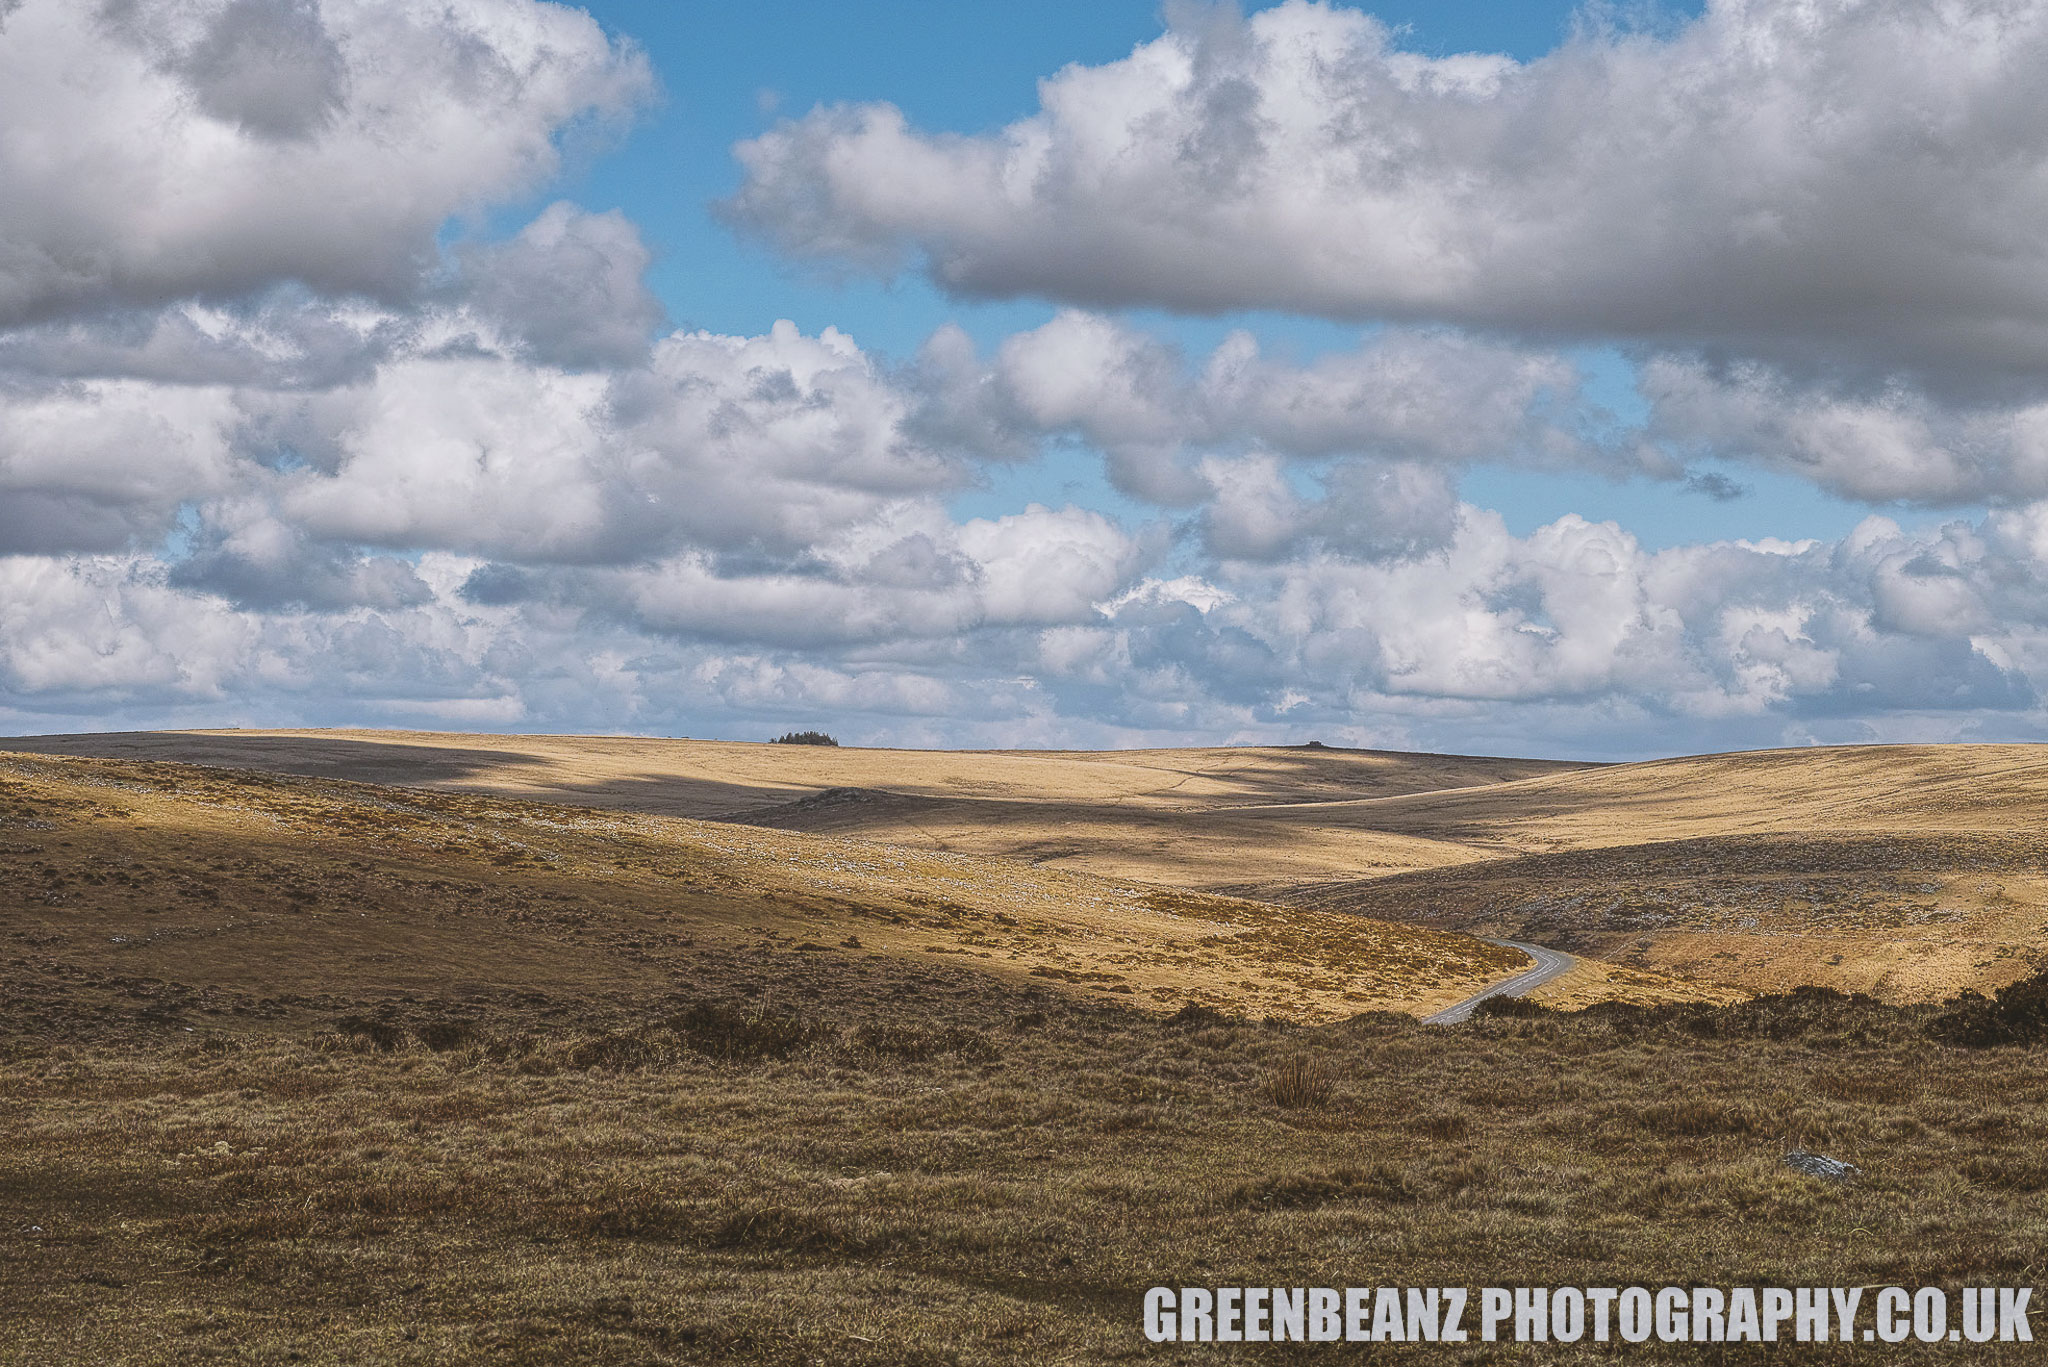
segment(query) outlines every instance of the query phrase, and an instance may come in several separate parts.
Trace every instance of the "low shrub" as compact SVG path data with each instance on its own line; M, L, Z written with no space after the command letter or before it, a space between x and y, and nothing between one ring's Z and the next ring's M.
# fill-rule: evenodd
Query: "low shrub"
M471 1043L476 1037L476 1030L470 1022L442 1019L417 1023L412 1028L412 1033L418 1042L434 1052L447 1052Z
M358 1047L378 1052L393 1052L405 1043L407 1033L403 1027L390 1021L351 1015L339 1018L335 1023L337 1031Z
M1240 1017L1229 1015L1212 1007L1196 1003L1189 1003L1164 1019L1164 1025L1175 1028L1191 1030L1218 1027L1239 1026L1247 1023Z
M1407 1125L1410 1131L1435 1142L1447 1142L1463 1140L1470 1136L1472 1129L1469 1114L1456 1111L1433 1111L1417 1117Z

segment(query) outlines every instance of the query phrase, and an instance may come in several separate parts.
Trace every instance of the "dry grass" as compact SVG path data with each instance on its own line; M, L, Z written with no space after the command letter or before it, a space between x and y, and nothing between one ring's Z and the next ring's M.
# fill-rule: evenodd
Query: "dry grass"
M1276 1105L1284 1109L1321 1109L1331 1102L1335 1086L1329 1067L1322 1057L1307 1053L1294 1053L1281 1060L1268 1074L1263 1089L1266 1096Z
M1263 807L1454 788L1584 768L1568 762L1278 747L1096 752L951 752L808 747L622 737L501 736L373 731L228 731L37 737L6 742L24 751L203 764L696 818L731 817L774 827L1187 887L1242 881L1250 849L1269 878L1313 879L1438 866L1472 858L1460 844L1366 831L1276 826Z
M1144 1357L1265 1361L1254 1349L1148 1350L1138 1332L1139 1297L1152 1284L2027 1283L2039 1269L2048 1093L2040 1048L1964 1051L1929 1041L1926 1015L1821 995L1745 1005L1490 1018L1449 1031L1385 1013L1323 1026L1153 1015L1004 983L949 965L856 975L808 955L707 954L699 998L557 997L553 1017L483 1013L465 1039L432 1045L418 1027L457 1003L359 1000L348 1013L392 1027L109 1032L73 1045L10 1036L0 1048L0 1358L22 1362L765 1363L1081 1363ZM1778 1157L1796 1143L1859 1163L1867 1176L1840 1188L1786 1170ZM1701 1360L1689 1350L1642 1345L1644 1362ZM1566 1349L1530 1348L1514 1361L1577 1361ZM1886 1360L1946 1360L1938 1349L1904 1348ZM1993 1346L1970 1361L2032 1360Z
M2036 833L2048 825L2048 752L2037 746L1840 747L1708 756L1609 767L1359 751L1260 748L1092 753L887 751L596 737L483 737L394 732L236 732L42 738L17 744L58 752L178 758L687 816L725 815L772 828L892 844L901 848L1245 896L1541 941L1603 961L1545 994L1561 1004L1775 991L1814 981L1902 1000L1936 1000L1962 988L1990 989L2030 972L2048 949L2048 878ZM1120 974L1116 965L1051 963L1048 972ZM1167 986L1124 975L1133 993Z
M1427 1009L1519 960L1455 935L955 854L505 799L146 764L0 758L0 1362L995 1364L1276 1360L1290 1349L1150 1347L1138 1331L1149 1285L2031 1284L2048 1231L2048 1047L2048 991L1936 1008L1812 991L1729 1004L1603 1005L1567 1015L1505 1002L1450 1030L1372 1005ZM1823 886L1870 943L1909 938L1889 888L1901 867L2014 885L2034 868L2028 833L1983 831L1943 846L1849 838L1545 855L1369 884L1400 914L1544 909L1543 935L1598 934L1599 891L1705 889L1696 917L1775 878ZM1656 997L1684 985L1604 966L1558 994ZM1411 1348L1417 1360L1577 1362L1565 1345L1503 1351ZM1835 1186L1783 1166L1795 1145L1855 1162L1864 1176ZM1628 1351L1643 1363L1717 1359L1651 1342ZM1944 1346L1887 1347L1886 1361L1960 1361ZM1778 1348L1790 1360L1850 1362L1857 1350ZM2030 1361L2032 1350L1987 1345L1970 1362Z
M1288 894L1301 904L1536 941L1605 961L1601 982L1584 982L1608 998L1626 991L1616 967L1769 992L1818 982L1902 1001L1935 1001L1962 989L1992 990L2048 963L2048 841L2034 830L1981 832L1832 831L1697 838L1486 861L1450 869L1325 885ZM1550 999L1566 1002L1574 985L1559 980Z
M20 913L5 934L31 973L69 980L68 993L102 1002L148 992L166 1012L179 1002L229 1001L245 1013L298 1010L296 999L315 996L332 962L390 989L552 993L598 979L652 991L689 972L698 947L746 945L870 961L909 955L962 960L996 976L1047 981L1082 995L1130 999L1164 1012L1195 1002L1241 1013L1329 1019L1380 1006L1426 1011L1468 994L1518 965L1519 955L1460 935L979 859L748 827L183 766L0 756L0 871Z

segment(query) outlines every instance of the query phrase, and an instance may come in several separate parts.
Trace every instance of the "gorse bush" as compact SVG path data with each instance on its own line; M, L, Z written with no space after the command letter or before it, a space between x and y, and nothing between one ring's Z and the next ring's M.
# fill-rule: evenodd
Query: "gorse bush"
M790 732L776 738L773 743L782 744L838 747L838 743L835 738L821 731L809 730L810 731Z

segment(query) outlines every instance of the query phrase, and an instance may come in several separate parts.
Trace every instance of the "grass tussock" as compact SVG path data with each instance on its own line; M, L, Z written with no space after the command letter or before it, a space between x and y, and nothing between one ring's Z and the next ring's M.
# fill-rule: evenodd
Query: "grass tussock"
M1328 1064L1321 1056L1305 1053L1293 1053L1281 1060L1266 1076L1263 1089L1268 1099L1283 1109L1320 1109L1329 1105L1335 1092L1335 1082Z

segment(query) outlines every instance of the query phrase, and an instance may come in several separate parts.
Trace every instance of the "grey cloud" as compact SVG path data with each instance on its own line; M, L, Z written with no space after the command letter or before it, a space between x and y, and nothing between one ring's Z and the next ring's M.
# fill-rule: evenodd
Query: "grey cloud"
M1339 463L1325 479L1326 494L1312 526L1321 543L1341 552L1365 557L1414 556L1449 543L1461 518L1455 487L1443 472L1408 463L1356 462Z
M172 588L220 596L242 610L339 611L364 607L388 609L418 606L433 596L410 566L389 557L357 555L338 548L295 545L287 556L259 558L243 551L215 548L197 552L171 566L166 581Z
M1209 460L1201 467L1214 492L1201 511L1198 524L1204 547L1213 555L1227 560L1276 561L1321 552L1370 560L1423 554L1448 544L1459 525L1459 504L1454 486L1442 471L1412 464L1359 460L1341 461L1322 474L1323 496L1305 499L1295 491L1278 462L1267 456L1233 460Z
M905 430L932 448L969 450L985 461L1023 461L1035 456L1042 448L1044 432L1037 428L976 354L973 340L955 324L937 328L921 347L905 380L916 392L918 402Z
M152 503L119 502L75 491L32 489L9 490L0 500L0 554L36 555L122 551L137 541L159 537L170 527L170 511Z
M1827 691L1799 699L1792 711L1799 717L1869 716L1873 713L1911 711L1962 712L1976 711L2021 712L2038 706L2039 696L2033 680L2018 670L1999 666L1965 640L1952 638L1931 640L1844 641L1840 646L1839 682Z
M1425 558L1374 562L1318 555L1232 563L1116 591L1144 568L1084 516L1044 514L1035 526L968 528L955 551L980 567L971 584L898 575L897 551L925 562L916 536L881 536L833 576L790 577L765 566L724 578L694 556L619 570L488 562L430 551L415 563L313 557L287 537L282 560L263 558L261 518L179 570L145 557L0 557L0 716L50 715L93 700L190 718L211 698L284 716L508 726L560 721L707 734L795 713L869 739L1000 745L1301 736L1382 744L1626 754L1667 749L1673 724L1718 747L1891 737L2048 735L2038 684L2048 673L2048 605L2041 592L2048 512L2036 507L1915 534L1874 518L1842 542L1770 549L1728 544L1645 552L1619 529L1570 518L1516 538L1490 513L1467 509L1451 542ZM1992 608L1988 622L1954 610L1960 599L1895 599L1896 585L1961 593ZM254 568L269 570L290 592L241 587L241 609L220 596ZM343 612L317 608L324 573Z
M1730 502L1745 497L1749 491L1746 486L1718 472L1703 472L1689 475L1683 483L1684 492L1700 494L1718 502Z
M1436 388L1407 383L1399 336L1307 368L1276 367L1236 340L1194 367L1101 319L1069 318L980 360L890 373L841 334L671 335L638 366L586 373L540 364L513 331L453 303L356 329L376 355L356 379L324 390L110 379L16 380L0 407L0 482L37 515L15 548L11 635L22 696L120 691L174 698L283 687L252 662L286 657L315 694L359 697L387 665L415 707L488 723L614 695L584 667L599 642L620 661L685 652L735 686L758 666L762 698L868 698L903 715L961 704L960 689L1025 688L1002 706L1028 734L1290 726L1289 718L1410 714L1430 707L1625 708L1731 727L1880 718L1905 710L1959 718L2028 715L2048 658L2048 516L2035 504L1918 535L1875 519L1835 546L1704 546L1649 555L1621 530L1568 518L1521 539L1454 498L1452 475L1491 430L1545 451L1517 416L1571 377L1545 358L1483 353L1461 380L1456 348ZM1165 448L1193 481L1200 539L1177 548L1076 508L956 522L942 508L963 467L918 436L921 414L951 394L951 422L976 415L1028 440L1074 431ZM131 549L126 586L93 590L89 560L33 553L146 546L178 517L189 548L171 560ZM219 310L186 320L231 353L234 330L272 325ZM107 619L107 638L68 643L58 622L85 609ZM1451 427L1503 383L1516 398L1468 428ZM1182 557L1181 579L1139 580L1169 553ZM1429 458L1325 453L1347 442Z
M188 301L153 310L105 311L0 332L0 374L17 379L130 379L174 385L219 385L277 390L324 390L366 379L380 362L413 337L416 320L399 314L345 311L294 286L280 286L233 307L207 306Z
M865 561L859 568L860 577L868 582L895 588L943 590L973 583L979 578L978 566L959 552L942 546L929 533L917 532L892 543Z
M1700 19L1661 37L1588 26L1555 53L1527 64L1478 55L1431 58L1403 51L1385 27L1361 12L1291 0L1241 24L1183 25L1122 61L1063 70L1042 83L1040 113L991 135L924 135L886 104L820 110L737 147L747 180L725 212L790 253L887 271L915 258L944 287L969 295L1037 295L1092 306L1154 305L1199 312L1265 307L1345 318L1423 319L1544 337L1634 338L1658 347L1713 347L1831 372L1904 373L1956 390L2048 374L2048 112L2036 90L2048 53L2048 3L2004 0L1965 9L1936 0L1827 0L1811 5L1715 0Z
M202 110L265 138L302 139L324 128L341 106L345 74L341 53L312 0L232 0L212 20L203 39L173 64L194 89Z
M1196 465L1203 454L1263 451L1305 459L1362 455L1385 461L1454 466L1481 463L1674 475L1677 464L1584 398L1578 368L1556 353L1479 340L1438 330L1394 329L1363 339L1358 347L1297 366L1265 358L1250 333L1235 332L1192 369L1171 345L1109 317L1068 310L1039 328L1008 337L986 363L974 357L965 336L943 331L928 344L913 378L922 404L914 424L1002 460L1057 434L1076 435L1105 451L1113 481L1129 494L1169 506L1193 506L1208 495Z
M1949 402L1902 381L1868 387L1802 381L1780 369L1753 362L1715 365L1694 357L1661 356L1641 366L1638 384L1651 409L1646 437L1682 459L1701 457L1740 460L1801 477L1845 497L1873 502L1906 501L1931 504L2037 499L2048 495L2048 405L2033 396L2010 401L1960 399Z
M127 381L0 384L0 527L0 552L106 552L165 535L182 504L224 492L234 483L235 465L229 432L235 414L230 399L216 391L171 389Z
M0 45L0 184L0 328L119 307L153 307L194 296L237 297L294 280L323 293L411 296L435 261L435 237L449 216L528 191L555 170L557 133L580 118L624 116L652 86L643 57L610 42L586 13L530 0L460 0L427 8L387 1L318 7L292 0L201 0L177 6L26 0L8 18L7 42Z
M362 608L393 610L411 608L433 601L435 594L410 563L396 557L364 554L360 548L322 541L286 519L259 497L241 495L217 500L205 507L187 532L185 548L163 565L164 583L174 590L223 598L242 611L285 614L339 612Z
M519 603L536 595L536 576L515 565L493 563L481 566L469 574L457 592L464 601L487 606L504 606Z
M471 248L462 253L465 294L476 307L505 326L533 360L577 369L631 365L646 358L651 334L663 319L663 309L642 282L650 257L634 225L617 212L589 214L568 203L553 204L509 242L496 246Z
M181 507L195 506L203 523L254 500L276 522L325 545L450 549L494 558L563 563L623 563L694 549L808 559L858 528L893 527L897 509L918 508L968 482L967 462L914 434L915 391L835 330L810 339L786 324L754 339L677 333L652 348L622 334L617 340L640 350L639 364L593 370L562 365L578 338L559 328L538 348L532 309L519 328L481 314L460 294L454 302L404 313L287 299L268 309L181 308L0 334L0 493L37 512L0 525L0 549L105 551L163 534ZM875 571L901 577L957 575L944 544L920 561L916 526L897 527ZM543 228L633 236L620 222L549 210ZM577 295L601 319L609 304ZM530 237L506 250L517 260Z

